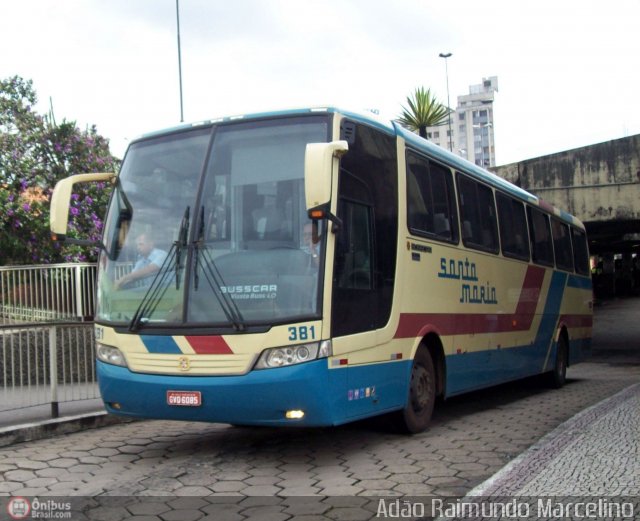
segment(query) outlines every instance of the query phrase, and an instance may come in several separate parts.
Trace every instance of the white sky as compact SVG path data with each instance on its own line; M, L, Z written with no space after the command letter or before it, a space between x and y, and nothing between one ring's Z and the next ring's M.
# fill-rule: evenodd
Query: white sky
M438 57L439 52L452 52L448 62L451 105L484 77L498 76L499 88L494 105L496 157L498 165L640 133L640 0L535 0L466 0L180 0L184 113L185 121L197 121L225 115L309 105L332 105L357 110L373 107L389 119L397 117L407 96L418 86L430 87L444 104L447 98L444 60ZM80 126L96 124L99 133L111 140L113 154L122 157L128 141L142 133L178 124L180 117L175 0L0 0L0 78L18 75L33 81L40 100L37 110L46 114L51 96L57 120L76 120Z

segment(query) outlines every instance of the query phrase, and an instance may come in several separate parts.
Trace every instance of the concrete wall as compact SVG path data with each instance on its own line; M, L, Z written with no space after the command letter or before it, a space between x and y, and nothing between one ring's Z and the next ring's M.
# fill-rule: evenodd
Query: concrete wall
M629 137L492 168L496 174L531 192L552 204L573 214L583 221L632 220L640 220L640 134Z

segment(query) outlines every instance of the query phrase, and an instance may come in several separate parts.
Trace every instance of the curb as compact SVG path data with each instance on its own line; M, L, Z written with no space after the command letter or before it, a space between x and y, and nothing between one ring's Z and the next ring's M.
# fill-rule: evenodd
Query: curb
M90 429L94 429L122 423L130 423L136 419L122 418L111 415L104 411L97 412L65 417L1 428L0 429L0 448L9 446L14 444L37 440L51 438L57 436L68 434Z
M511 496L516 491L534 478L538 473L543 472L546 467L552 460L561 455L566 443L582 432L583 429L640 392L640 384L633 384L616 394L576 414L551 431L496 473L467 493L465 497L492 496ZM522 466L527 467L533 460L543 463L533 475L521 476L519 471Z

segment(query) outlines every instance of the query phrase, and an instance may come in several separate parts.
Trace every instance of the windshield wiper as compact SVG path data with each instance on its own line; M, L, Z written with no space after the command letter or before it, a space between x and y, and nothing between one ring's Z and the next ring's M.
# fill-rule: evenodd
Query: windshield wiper
M194 264L195 268L194 275L194 289L198 291L199 283L199 253L200 249L204 247L204 206L201 206L199 219L198 226L198 231L196 240L194 243L195 252L194 250L195 261Z
M208 250L204 240L204 206L202 206L200 212L198 232L197 240L193 242L195 260L194 289L197 292L199 284L199 272L201 267L205 277L219 304L225 315L236 331L243 332L247 329L244 323L244 319L238 307L229 294L224 292L222 289L225 285L224 281L217 267L213 258ZM202 251L202 255L204 262L200 261L200 251Z
M187 206L181 222L177 240L173 243L176 253L175 275L176 289L177 291L179 289L180 281L180 269L182 268L181 261L181 255L183 250L187 245L188 232L190 217L190 206Z
M179 290L181 263L182 253L187 245L187 240L189 224L190 207L187 205L180 227L177 240L172 245L168 253L135 312L129 327L129 331L134 332L139 330L142 324L148 321L148 317L152 315L158 305L162 300L170 284L171 271L171 267L174 267L176 290Z
M129 331L134 332L138 331L143 323L147 323L149 317L153 313L164 296L170 284L171 272L171 267L174 262L177 266L178 249L177 240L171 247L165 259L140 303L133 317L129 327Z

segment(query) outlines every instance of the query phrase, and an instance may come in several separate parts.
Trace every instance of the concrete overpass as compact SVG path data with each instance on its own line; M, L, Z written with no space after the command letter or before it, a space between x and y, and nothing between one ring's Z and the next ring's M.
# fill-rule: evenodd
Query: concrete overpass
M640 281L637 274L640 269L640 134L624 138L492 168L496 174L533 193L550 203L571 213L583 221L587 229L591 254L597 257L594 274L598 276L596 289L605 294L618 294L635 283L635 289L640 291Z

